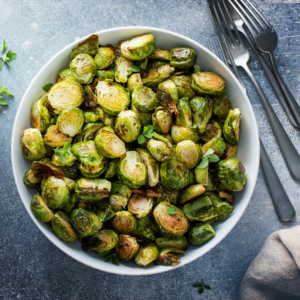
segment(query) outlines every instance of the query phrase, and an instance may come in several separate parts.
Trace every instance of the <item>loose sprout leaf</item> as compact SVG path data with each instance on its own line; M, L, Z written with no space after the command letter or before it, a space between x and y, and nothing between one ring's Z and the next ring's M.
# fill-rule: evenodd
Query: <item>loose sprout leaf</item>
M112 72L115 77L115 71L116 70L112 69Z
M176 214L176 209L172 207L171 207L167 209L167 213L172 214Z
M194 71L195 73L200 71L200 66L196 64L194 66Z
M203 284L205 285L203 286L208 290L210 290L212 288L208 285Z
M0 100L0 105L9 105L9 102L4 100Z
M141 144L145 142L145 138L144 135L140 135L138 138L138 143Z
M119 191L122 187L122 185L117 183L112 183L111 190L110 192L115 192Z
M48 92L53 85L52 83L48 83L50 84L45 84L47 85L43 86L43 90L46 92Z
M131 67L130 65L130 69L134 72L140 72L140 68L137 66L132 65Z
M205 155L202 159L201 163L199 164L199 168L205 168L208 164L208 159Z
M213 154L208 157L210 163L211 162L218 162L219 161L219 157L217 155Z

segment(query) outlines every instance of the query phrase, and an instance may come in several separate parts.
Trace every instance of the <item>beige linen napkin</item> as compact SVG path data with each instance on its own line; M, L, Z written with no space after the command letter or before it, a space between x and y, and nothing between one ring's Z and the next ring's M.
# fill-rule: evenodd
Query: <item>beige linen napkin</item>
M274 300L289 300L300 299L300 225L291 229L277 231L268 238L259 254L254 260L250 266L242 282L240 287L238 299L243 300L263 300L267 299Z

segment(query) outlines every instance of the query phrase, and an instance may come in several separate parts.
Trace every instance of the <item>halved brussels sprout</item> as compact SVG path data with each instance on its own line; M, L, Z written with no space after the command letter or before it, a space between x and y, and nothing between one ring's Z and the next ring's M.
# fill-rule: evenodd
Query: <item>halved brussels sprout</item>
M53 219L54 215L54 211L53 211L48 207L39 194L36 194L31 200L31 202L30 207L32 212L37 219L42 222L49 222Z
M63 178L65 179L63 179L67 186L70 192L74 189L75 185L75 180L65 177Z
M151 155L147 150L138 148L136 150L138 153L141 160L144 164L146 166L148 179L147 184L151 186L152 187L157 185L159 181L159 165L158 163Z
M39 130L35 128L30 128L24 130L21 140L22 140L22 150L24 157L28 160L32 161L36 161L41 159L47 156L47 150L45 147L44 141L41 134Z
M111 194L109 200L109 204L110 204L112 208L115 212L124 210L127 205L127 203L129 199L126 197L122 195L118 194Z
M85 40L79 43L72 51L71 55L71 59L72 59L76 56L81 53L85 53L90 55L93 56L97 53L97 50L99 46L99 40L97 35L94 34L90 36Z
M191 86L197 93L201 95L205 95L218 96L222 94L226 91L226 85L225 81L221 76L216 74L212 72L198 72L193 74L192 75L192 81Z
M115 118L117 118L113 116L106 113L104 113L104 117L102 121L104 125L109 127L113 129L114 129L115 125Z
M83 101L83 106L89 109L95 109L99 107L98 100L97 102L97 97L94 91L94 85L84 85L83 88L85 92L86 93L84 103ZM97 82L99 81L94 81Z
M98 206L103 205L103 207L101 206L101 208L96 211L98 217L101 222L105 222L111 219L115 216L115 213L111 206L106 204L104 201L100 201L102 202L98 202L97 205Z
M74 193L73 193L70 195L69 202L68 204L64 206L62 210L68 215L70 215L72 211L76 208L76 205L78 201L78 198L76 194Z
M226 119L223 127L223 131L225 138L229 143L234 144L238 144L239 140L240 130L240 109L233 109L235 110L230 110L230 111Z
M201 138L203 141L208 142L216 138L218 138L222 136L222 129L219 123L216 121L212 119L210 119L208 123L206 125L205 129L202 133Z
M109 195L111 188L111 183L105 179L93 179L81 178L76 182L75 187L75 192L80 199L85 202L89 203L93 203L98 201L104 198L109 197Z
M140 69L145 70L147 68L148 62L148 58L145 59L137 61L135 61L135 63Z
M154 158L160 162L162 162L166 161L169 156L171 155L172 151L172 147L168 146L165 142L156 140L154 139L150 139L147 144L147 147L149 151Z
M115 77L114 72L115 74L114 69L111 69L107 70L99 70L97 71L96 76L99 80L114 81Z
M195 50L191 48L187 47L179 47L171 50L171 56L170 65L174 67L176 67L180 69L187 69L193 66L195 63L197 59L197 55Z
M78 160L82 163L89 166L98 167L100 163L101 164L103 160L103 156L97 152L94 141L85 141L74 144L72 147L71 150L72 153L76 158Z
M55 213L55 215L51 222L53 230L57 237L66 242L73 242L78 239L78 235L72 226L70 220L69 216L64 213L65 212L59 211Z
M172 114L167 111L164 107L160 106L156 108L154 114L152 114L152 119L154 130L159 133L164 134L168 134L169 131L172 125L173 120L172 115Z
M55 167L63 173L63 174L69 178L73 179L77 179L79 177L80 173L78 163L76 160L71 166L57 166Z
M205 166L206 167L201 167L200 163L195 169L194 171L195 173L195 177L198 184L203 184L201 185L208 186L209 184L209 165Z
M102 252L109 251L116 247L116 244L117 246L119 240L118 235L115 231L107 229L103 229L96 233L83 239L82 248L82 249L86 251L89 250L94 250L98 252Z
M138 36L126 41L121 43L121 47L122 55L127 58L132 60L137 61L144 59L151 55L154 50L155 46L155 38L153 34L146 34L144 35Z
M179 196L180 195L180 191L171 191L163 186L162 184L158 184L157 188L157 192L161 194L161 196L156 198L156 202L158 203L163 202L168 202L173 205L177 205Z
M85 111L83 112L84 120L85 123L94 123L98 121L99 120L103 120L104 118L104 114L103 110L99 107L93 110Z
M112 82L103 81L99 81L96 87L97 97L98 95L98 102L102 109L108 114L116 116L122 111L126 109L130 102L130 94L129 90L116 83Z
M154 49L153 53L148 57L152 59L157 59L169 61L171 60L171 52L169 50L163 49Z
M233 109L232 104L230 100L227 96L223 94L223 95L215 97L214 96L214 100L213 115L217 117L220 121L224 122L227 117L229 113L229 111Z
M90 55L81 53L82 54L78 54L71 62L70 65L70 69L75 72L76 76L77 79L80 84L87 84L91 83L97 71L97 67L95 62L94 60Z
M230 158L230 159L223 160L218 163L218 175L222 185L226 188L231 191L241 191L246 183L247 182L247 178L243 164L238 159L234 158Z
M238 147L238 145L236 145L226 144L226 146L225 155L226 159L231 158L236 158Z
M188 140L192 141L195 143L199 142L200 138L200 135L198 130L196 130L189 128L176 126L172 126L171 131L171 136L174 143L177 144L183 141Z
M194 112L193 119L193 123L198 126L199 132L203 133L208 122L212 115L213 104L213 100L211 98L205 97L196 97L192 99L190 104L192 109Z
M35 177L32 170L31 169L27 172L26 172L23 178L23 181L26 186L31 188L35 188L38 189L40 184L40 180Z
M132 75L133 71L132 73L131 66L135 65L133 63L133 62L125 57L121 56L122 57L118 57L115 61L115 78L117 82L122 83L126 83L128 79L129 76Z
M58 112L60 112L65 109L73 107L79 107L84 100L85 93L80 83L70 78L64 80L57 83L52 86L48 94L48 98L52 107Z
M167 160L161 164L160 173L161 182L164 186L170 190L179 190L189 185L191 182L193 178L193 174L185 167L185 165L179 162L174 159L170 160Z
M156 239L155 241L159 249L172 248L174 248L182 250L187 250L188 246L188 242L185 236L179 236L181 237L173 238L169 238L161 237Z
M175 248L166 248L161 250L160 249L160 253L158 257L154 262L155 265L174 266L178 265L180 261L180 258L172 253L179 253L184 255L184 253L182 250Z
M97 231L101 229L102 225L102 224L99 220L98 216L93 212L84 208L78 208L72 211L70 218L71 222L72 225L78 233L80 237L84 237L95 234Z
M128 204L128 210L138 218L140 218L144 217L151 212L154 203L152 197L148 197L140 194L133 194L130 199L129 203Z
M115 132L124 142L129 143L137 140L140 134L142 128L138 115L134 112L130 110L127 110L122 112L117 116L115 126Z
M69 68L64 68L66 69L62 69L58 74L56 80L56 82L59 82L65 79L70 78L74 80L77 80L77 77L75 72Z
M112 221L112 226L114 230L120 234L129 234L129 233L137 228L137 221L135 217L128 211L120 211L118 212L117 212Z
M135 73L131 75L128 79L127 83L127 87L129 90L132 95L134 89L139 86L142 86L143 84L140 73Z
M177 106L178 108L178 113L179 114L175 115L175 124L180 127L188 127L192 126L192 116L191 109L189 105L189 101L188 98L181 98Z
M187 75L174 75L176 76L171 76L170 79L174 82L177 87L178 93L179 98L187 97L190 100L194 98L195 96L195 92L191 87L191 83L192 81L191 76Z
M160 83L170 76L170 75L175 69L174 67L170 67L169 63L165 65L163 65L150 69L147 75L143 78L142 79L144 85L148 87L153 87L158 84Z
M215 234L215 232L211 225L199 223L192 227L192 228L189 233L188 237L190 242L195 245L200 245L206 242L212 238Z
M150 113L146 112L146 113L139 110L132 104L131 105L131 110L137 114L142 125L142 126L146 126L151 125L151 119L152 115L150 111Z
M137 253L139 250L139 245L137 242L135 237L132 237L128 235L120 235L119 237L119 241L116 247L116 252L118 256L118 258L122 261L128 261L134 257Z
M59 130L63 133L72 137L76 135L81 132L84 121L84 116L82 111L78 108L68 108L70 109L63 110L58 117L56 124Z
M159 254L159 250L154 242L149 244L140 246L139 252L138 253L135 258L135 262L140 266L146 266L158 258Z
M147 182L147 171L145 165L142 163L138 153L135 151L129 151L127 152L126 153L126 157L120 159L120 160L117 167L117 173L120 180L125 184L132 188L139 188Z
M161 105L165 108L171 113L173 113L178 114L178 110L176 105L178 104L178 93L177 88L175 84L171 79L167 79L159 84L158 87L158 99Z
M53 176L60 179L64 179L65 178L64 174L51 164L51 160L49 158L45 158L40 161L35 161L32 163L31 170L35 179L40 181L45 181L48 177Z
M188 140L181 142L177 144L176 149L176 159L180 162L182 163L189 169L195 168L199 163L202 157L201 145L200 145Z
M154 219L153 217L148 214L148 215L142 218L137 220L138 224L138 225L137 229L136 229L130 233L132 235L136 237L144 242L151 242L155 241L155 236L158 232L158 228Z
M113 48L111 47L100 47L97 49L97 53L94 58L95 64L96 62L97 69L104 69L111 65L112 64L114 60L114 56L115 52Z
M136 108L142 112L152 112L158 105L158 99L156 93L154 93L152 89L145 86L139 86L134 89L134 90L132 94L132 103Z
M148 68L149 70L160 67L160 66L169 65L169 62L168 61L158 60L153 60L149 63Z
M179 197L179 204L182 205L199 196L206 192L206 190L202 184L198 184L190 186L182 191Z
M66 159L64 163L61 162L61 154L54 153L52 157L51 165L52 163L55 166L72 166L76 160L76 157L71 153L70 149L69 149L65 151L67 151L69 155L64 157L66 157Z
M98 178L106 170L107 164L107 159L102 156L101 155L102 159L97 166L93 166L86 164L82 164L84 163L79 164L79 169L82 175L87 178Z
M216 138L203 145L202 150L202 155L203 155L208 151L206 150L210 149L214 150L214 154L218 156L220 158L223 154L225 150L226 146L226 144L223 138L221 137L217 137L219 138Z
M94 140L97 132L104 126L103 123L93 123L89 124L85 124L83 128L81 133L76 137L74 143L77 143L83 141Z
M175 206L174 206L167 202L161 202L154 208L153 214L158 225L161 233L164 237L168 237L170 238L183 236L187 232L189 228L189 222L185 215L183 211ZM173 211L170 214L170 208Z
M47 146L54 148L58 147L62 147L67 143L71 143L73 138L65 134L60 131L57 125L53 125L48 128L46 133L44 137L44 141Z
M47 108L44 104L44 98L48 98L48 94L45 94L38 100L33 104L31 112L31 124L33 128L37 128L42 134L46 132L47 128L51 125L52 125L51 116Z
M102 176L103 178L108 179L112 178L116 175L116 171L118 162L118 159L110 159L108 162L107 167Z
M70 195L69 189L67 185L63 179L60 179L53 176L50 176L46 181L42 182L42 197L45 202L47 206L53 209L60 209L64 207L64 206L68 204Z
M95 146L98 152L105 157L110 158L114 158L123 157L126 155L126 151L125 144L114 132L110 127L104 126L106 127L101 128L98 132L95 139Z

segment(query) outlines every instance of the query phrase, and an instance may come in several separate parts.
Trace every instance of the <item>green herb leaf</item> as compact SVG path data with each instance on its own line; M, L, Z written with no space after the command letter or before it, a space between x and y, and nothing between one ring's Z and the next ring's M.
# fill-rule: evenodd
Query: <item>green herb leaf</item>
M167 213L171 214L173 214L171 215L176 214L176 209L173 207L171 207L167 209Z
M102 258L107 258L105 257L110 256L110 253L103 252L99 252L99 256Z
M9 105L9 102L4 100L0 100L0 105Z
M193 287L196 287L194 288L199 287L201 286L201 283L197 283L199 284L194 284Z
M205 285L203 286L208 290L210 290L212 288L208 285L203 284Z
M12 61L16 59L17 58L17 54L12 52L11 52L7 54L7 56L9 59L9 61Z
M150 133L145 133L144 136L150 139L152 138L152 134Z
M119 191L122 187L122 185L117 183L112 183L111 190L110 191L111 193Z
M194 71L195 73L200 71L200 66L196 64L194 66Z
M210 147L205 154L203 155L208 156L214 153L214 149L213 151Z
M209 155L208 158L209 162L218 162L219 161L219 157L217 155L213 154L211 155Z
M1 50L0 51L3 51L4 50L6 46L6 42L4 38L3 43L3 45Z
M207 167L208 163L208 159L205 155L204 157L203 155L201 163L199 164L199 168L202 168L200 169Z
M138 138L138 143L141 144L145 142L145 138L144 135L140 135Z
M132 65L131 67L130 65L130 69L134 72L140 72L140 68L137 66Z
M202 294L204 290L202 286L199 290L199 294Z
M1 60L0 62L0 70L2 70L3 66L3 64Z
M47 85L43 86L43 90L46 92L48 92L53 85L52 83L48 83L50 84L45 84Z
M115 71L116 70L112 69L112 72L115 77Z
M68 150L70 149L71 145L70 141L69 143L68 141L63 147L63 149L67 151Z
M144 134L146 133L150 133L149 134L153 132L153 125L147 125L149 126L145 126L143 130Z
M61 163L65 164L64 163L66 162L66 156L63 154L62 153L60 159Z
M109 255L105 257L105 262L109 262L111 259L111 255Z
M112 263L115 265L119 266L119 260L116 253L115 253L113 254L112 255Z

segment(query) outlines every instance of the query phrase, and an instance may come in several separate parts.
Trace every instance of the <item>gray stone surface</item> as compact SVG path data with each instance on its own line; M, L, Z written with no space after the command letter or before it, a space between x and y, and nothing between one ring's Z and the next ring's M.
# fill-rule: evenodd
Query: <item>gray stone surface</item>
M18 55L18 59L11 64L11 68L4 67L0 74L0 84L8 87L15 97L10 100L10 106L0 109L1 130L0 173L0 299L181 299L234 299L246 270L268 236L275 230L292 227L300 223L299 216L292 223L284 224L277 219L263 175L260 169L256 187L250 203L244 215L229 235L215 248L203 257L181 268L159 275L135 277L113 275L98 271L81 264L67 256L48 241L33 223L24 208L15 185L12 173L10 158L10 140L15 115L24 92L35 75L47 61L61 49L76 39L102 29L131 25L140 25L164 28L187 36L207 46L207 40L215 36L208 12L206 1L200 0L154 0L142 1L122 0L99 1L65 0L0 0L1 13L0 22L0 40L6 38L7 42ZM279 44L275 53L280 71L296 99L300 101L300 62L299 58L300 40L300 1L292 0L252 0L255 4L273 24L279 36ZM246 75L242 73L258 121L260 134L275 167L297 212L300 212L299 192L299 183L293 181L288 172L273 135L258 97ZM300 151L299 134L290 125L256 59L253 54L250 61L250 67L261 84L279 118L298 151ZM200 296L191 285L202 278L213 288Z

